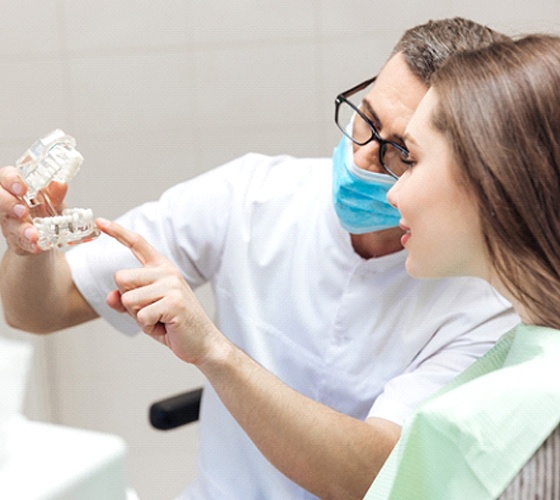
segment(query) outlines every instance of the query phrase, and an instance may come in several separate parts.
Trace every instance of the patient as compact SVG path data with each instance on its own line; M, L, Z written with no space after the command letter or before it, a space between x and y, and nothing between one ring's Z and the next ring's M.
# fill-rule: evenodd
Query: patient
M543 452L543 465L549 469L536 480L532 477L521 479L528 461L553 439L559 447L560 392L560 38L534 34L514 42L507 42L452 58L437 75L408 126L406 136L409 167L389 193L389 200L401 213L401 226L406 232L402 241L408 252L406 268L414 278L473 276L486 280L511 301L523 322L502 338L490 352L429 401L405 425L401 439L365 497L372 499L442 499L559 498L558 456L551 462ZM536 488L530 497L526 487Z

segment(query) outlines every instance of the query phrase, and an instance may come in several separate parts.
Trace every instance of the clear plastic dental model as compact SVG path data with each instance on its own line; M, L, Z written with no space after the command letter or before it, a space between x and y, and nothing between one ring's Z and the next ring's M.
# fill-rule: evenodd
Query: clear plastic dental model
M92 240L100 235L95 223L92 210L76 208L65 209L60 213L54 208L44 189L53 181L66 183L76 175L83 162L83 156L75 149L76 143L74 138L65 134L62 130L57 129L33 144L15 164L28 189L24 199L33 214L41 204L50 216L44 217L34 217L32 221L39 234L38 244L44 251L54 247L64 247Z

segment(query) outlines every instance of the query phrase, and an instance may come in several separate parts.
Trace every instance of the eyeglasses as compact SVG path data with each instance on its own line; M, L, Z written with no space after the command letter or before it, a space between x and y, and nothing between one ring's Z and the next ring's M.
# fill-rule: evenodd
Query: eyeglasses
M335 100L335 122L342 133L358 146L363 146L373 141L377 142L379 146L379 163L388 174L397 179L408 169L408 159L409 153L406 148L394 142L381 138L374 124L363 112L363 98L366 94L366 90L378 77L374 77L338 95ZM359 102L358 106L348 99L354 95L354 101ZM352 123L352 128L347 127Z

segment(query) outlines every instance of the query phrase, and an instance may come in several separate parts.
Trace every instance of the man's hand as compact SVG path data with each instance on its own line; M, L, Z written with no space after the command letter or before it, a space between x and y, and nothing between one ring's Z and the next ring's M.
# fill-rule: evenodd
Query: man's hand
M349 417L306 397L290 388L226 339L209 320L188 285L173 264L159 253L140 236L123 228L114 222L98 219L98 228L130 249L143 267L118 271L114 277L118 288L108 295L107 302L113 309L130 314L145 332L171 348L179 358L196 365L208 379L229 411L256 445L275 467L306 489L322 498L362 498L396 442L400 432L400 426L386 420L373 418L365 422Z
M124 228L117 223L102 219L97 219L97 224L101 231L112 237L128 248L141 264L141 268L124 269L115 273L115 282L118 288L107 295L107 304L116 311L128 313L136 320L142 331L167 346L180 358L187 362L195 364L201 362L212 346L212 342L222 337L202 308L191 289L175 265L162 255L141 236Z
M28 190L15 167L8 166L0 169L0 223L2 227L2 232L7 243L8 248L18 255L35 254L42 252L37 244L38 234L31 221L30 209L22 198ZM55 209L62 210L63 201L67 191L67 185L52 181L46 189L46 193ZM34 216L47 216L46 208L43 204L34 209Z

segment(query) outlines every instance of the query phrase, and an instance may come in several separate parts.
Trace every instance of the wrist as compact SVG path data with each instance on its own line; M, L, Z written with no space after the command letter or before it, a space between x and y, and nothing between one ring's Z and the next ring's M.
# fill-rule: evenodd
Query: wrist
M241 350L228 339L212 324L211 326L212 330L208 335L207 343L209 343L205 353L194 364L209 380L217 375L230 372L233 366L240 361Z

